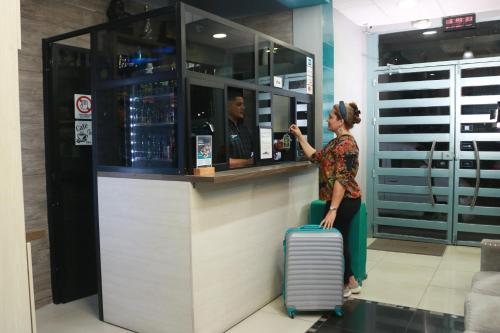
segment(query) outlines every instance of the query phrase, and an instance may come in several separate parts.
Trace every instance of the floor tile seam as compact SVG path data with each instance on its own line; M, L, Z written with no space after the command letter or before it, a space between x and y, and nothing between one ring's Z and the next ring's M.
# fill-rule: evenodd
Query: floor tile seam
M390 273L386 270L382 270L380 266L376 272L371 271L373 277L374 274L375 276L380 278L381 277L377 275L382 275L382 278L387 279L393 280L391 276L396 276L401 274L406 276L410 275L404 271L399 270L393 274ZM414 268L418 268L416 272L420 275L428 275L431 279L434 277L435 271L436 268L429 267L415 266L411 266ZM429 269L426 271L422 270L422 268ZM407 268L409 267L403 267L403 269Z
M444 268L441 268L441 266L439 266L437 271L436 273L431 280L431 286L435 286L442 287L444 286L438 285L433 285L432 283L434 280L436 276L437 272L449 271L452 272L468 273L472 273L474 272L468 271L460 270ZM450 288L453 289L463 289L461 288ZM446 288L448 288L449 287L444 287ZM467 290L469 289L464 289Z
M394 288L427 288L429 282L418 282L410 281L404 284L398 284L396 285L397 282L401 280L402 279L389 279L385 278L387 279L378 279L380 283L390 284L394 285Z
M441 263L452 262L450 263L459 262L463 262L465 258L465 260L466 261L471 261L476 262L481 259L479 258L481 257L475 258L466 258L461 257L457 256L453 256L447 257L443 256L441 260Z
M457 269L445 268L441 267L441 264L438 268L440 269L438 270L451 271L456 272L467 273L476 272L474 271L465 270L461 269Z
M415 264L411 264L400 262L383 259L382 261L386 263L400 264L404 265L420 267L429 268L435 269L433 268L439 267L440 263L438 263L435 265L427 265Z
M432 287L444 289L453 290L463 291L467 292L471 290L469 289L456 288L444 287L440 286L436 286L431 285L431 286L428 287Z
M424 298L428 291L431 284L431 283L435 277L437 272L439 268L439 264L435 269L434 272L427 285L418 302L417 303L417 308L421 304Z
M459 269L461 270L454 269L444 268L442 269L453 270L465 272L474 273L479 271L479 268L472 270L473 269L469 270ZM440 268L445 266L442 265L446 263L442 263L439 267Z
M470 288L465 289L463 288L458 288L450 287L446 286L438 285L431 284L429 287L441 288L448 289L458 290L467 291L465 292L470 291Z
M380 262L381 261L377 261L377 262L373 264L373 265L369 270L368 268L367 273L374 269Z

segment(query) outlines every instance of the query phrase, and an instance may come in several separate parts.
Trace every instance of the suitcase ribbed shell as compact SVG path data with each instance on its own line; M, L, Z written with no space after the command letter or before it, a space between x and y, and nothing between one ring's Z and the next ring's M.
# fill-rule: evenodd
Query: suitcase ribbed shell
M285 305L288 309L301 310L333 310L343 305L343 244L341 234L336 230L314 231L314 232L295 229L287 233L285 241L285 295Z

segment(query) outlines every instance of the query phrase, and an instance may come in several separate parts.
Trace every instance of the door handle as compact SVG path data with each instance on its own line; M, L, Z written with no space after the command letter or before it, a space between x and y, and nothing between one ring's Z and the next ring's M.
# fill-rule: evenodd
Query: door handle
M472 141L474 149L474 154L476 162L476 180L474 194L473 198L470 205L470 208L474 208L477 200L479 190L480 180L480 159L479 152L477 144L476 140Z
M443 158L443 160L452 161L454 159L453 154L452 154L449 152L443 152L442 160Z
M429 189L429 193L431 200L432 206L435 206L435 201L433 193L432 184L432 170L433 156L436 144L436 140L434 140L431 147L430 154L428 161L428 167L427 184Z

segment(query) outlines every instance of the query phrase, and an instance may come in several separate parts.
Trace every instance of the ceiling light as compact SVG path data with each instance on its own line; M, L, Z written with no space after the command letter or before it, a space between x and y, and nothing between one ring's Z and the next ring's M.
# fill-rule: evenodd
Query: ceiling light
M417 0L400 0L398 4L400 8L408 9L413 8L417 6Z
M213 38L218 39L226 38L228 36L224 33L215 33L217 34L213 34Z
M474 53L469 49L467 47L463 54L463 59L470 59L474 58Z
M431 20L427 19L421 19L423 20L412 21L412 26L417 29L426 29L430 27L431 27L432 23Z
M421 34L425 35L432 35L437 34L437 31L435 30L428 30L430 31L426 31Z

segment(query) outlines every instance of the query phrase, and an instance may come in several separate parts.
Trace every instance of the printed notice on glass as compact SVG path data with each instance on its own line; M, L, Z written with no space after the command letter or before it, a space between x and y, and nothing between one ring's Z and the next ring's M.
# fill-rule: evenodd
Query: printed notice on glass
M306 57L306 93L309 94L313 94L313 83L314 85L313 78L313 69L314 71L313 62L313 58L309 57Z
M79 146L80 145L92 145L92 121L82 121L76 120L75 123L75 145Z
M283 78L280 76L274 76L274 87L281 88L283 88Z
M75 94L74 95L74 111L75 119L87 120L91 120L92 118L92 102L91 95Z
M196 167L207 167L212 166L212 135L197 135L196 138Z
M272 128L268 127L261 127L259 128L260 140L260 156L261 160L266 159L271 159L272 157Z

